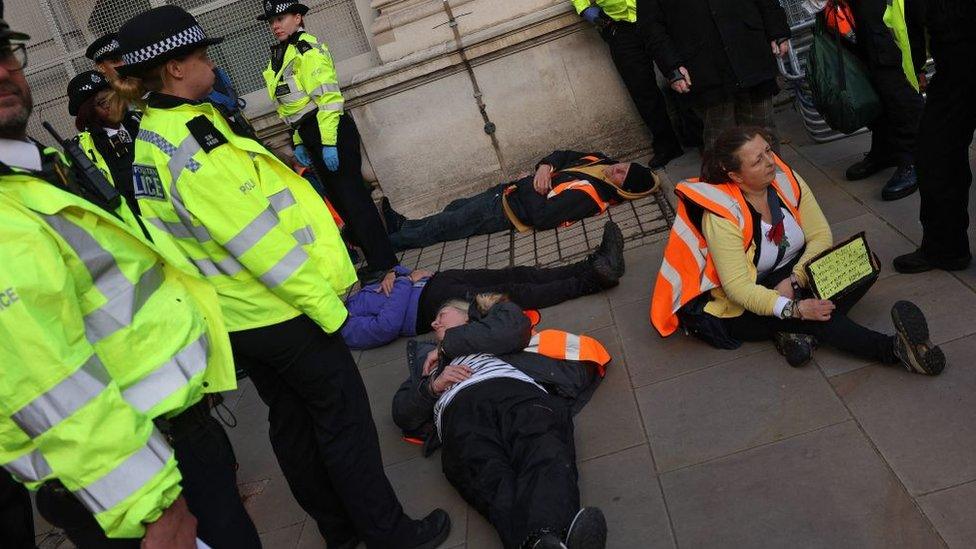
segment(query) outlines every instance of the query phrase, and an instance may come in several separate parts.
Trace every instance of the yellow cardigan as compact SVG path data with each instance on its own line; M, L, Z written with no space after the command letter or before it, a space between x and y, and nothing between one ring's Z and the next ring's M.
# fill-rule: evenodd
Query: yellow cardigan
M779 294L775 290L766 288L757 283L757 270L754 264L756 245L752 242L747 250L743 250L743 235L736 223L706 211L702 220L702 232L721 283L719 288L711 290L712 299L705 307L706 312L720 318L739 317L745 309L762 316L772 316ZM804 180L797 174L801 195L799 207L801 228L805 236L805 249L793 271L802 287L807 287L807 277L803 267L815 256L833 245L832 234L829 225L812 192Z

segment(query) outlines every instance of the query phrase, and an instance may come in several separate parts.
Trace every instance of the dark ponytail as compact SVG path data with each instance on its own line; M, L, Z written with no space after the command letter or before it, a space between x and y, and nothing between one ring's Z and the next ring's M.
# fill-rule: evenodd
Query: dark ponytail
M704 152L703 157L700 177L701 181L714 184L725 183L729 181L728 172L737 171L742 167L738 154L740 148L757 136L762 136L771 146L774 142L772 135L767 129L757 126L736 126L722 131L717 137L711 147Z

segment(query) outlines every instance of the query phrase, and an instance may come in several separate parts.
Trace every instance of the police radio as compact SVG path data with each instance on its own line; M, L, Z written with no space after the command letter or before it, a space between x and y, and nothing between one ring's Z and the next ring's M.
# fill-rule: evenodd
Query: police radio
M112 209L116 209L121 203L121 197L119 193L102 172L89 158L77 143L70 139L64 140L48 122L44 121L42 125L55 140L60 143L66 156L70 159L72 165L76 170L76 179L79 186L85 191Z

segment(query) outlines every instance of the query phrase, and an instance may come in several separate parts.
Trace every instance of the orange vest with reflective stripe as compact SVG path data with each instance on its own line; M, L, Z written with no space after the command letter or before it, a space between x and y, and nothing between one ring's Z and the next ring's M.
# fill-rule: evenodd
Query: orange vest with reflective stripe
M699 225L690 218L688 211L689 205L695 205L736 224L742 230L744 251L748 249L753 239L753 224L746 201L739 187L732 183L712 184L693 179L679 183L675 190L678 199L676 215L665 250L661 268L657 277L651 302L650 321L662 336L670 336L678 327L679 322L676 313L681 307L705 292L722 286ZM791 168L776 157L777 171L772 185L785 206L802 226L799 210L801 195L799 184Z
M844 38L852 42L856 41L855 32L855 22L852 10L846 2L831 2L824 10L825 20L827 27L834 32L838 33Z
M564 360L590 362L594 364L600 377L605 376L606 366L610 361L611 357L603 345L595 339L584 335L577 335L555 329L546 329L533 334L529 344L523 351L532 352L558 360Z

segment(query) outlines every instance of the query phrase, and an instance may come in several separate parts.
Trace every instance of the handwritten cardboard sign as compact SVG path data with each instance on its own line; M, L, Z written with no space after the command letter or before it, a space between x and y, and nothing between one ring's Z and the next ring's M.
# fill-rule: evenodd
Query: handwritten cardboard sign
M806 269L813 292L819 299L833 299L856 287L861 282L877 274L880 269L875 263L864 233L861 232L847 240L821 253L807 264Z

